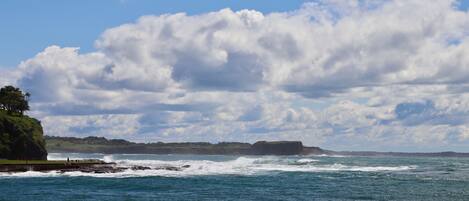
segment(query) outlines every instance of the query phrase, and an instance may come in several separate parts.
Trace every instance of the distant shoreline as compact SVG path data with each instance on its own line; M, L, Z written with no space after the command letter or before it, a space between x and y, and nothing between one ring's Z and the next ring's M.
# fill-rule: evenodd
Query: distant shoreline
M215 144L204 142L162 143L164 142L150 143L137 143L119 139L108 139L101 137L88 137L84 138L68 137L45 136L47 151L53 153L92 153L115 154L192 154L215 155L331 155L354 156L382 156L405 157L469 157L469 153L451 152L453 151L441 152L386 152L364 151L335 151L322 149L319 147L306 147L299 141L271 141L273 142L260 141L253 144L238 142L223 142Z

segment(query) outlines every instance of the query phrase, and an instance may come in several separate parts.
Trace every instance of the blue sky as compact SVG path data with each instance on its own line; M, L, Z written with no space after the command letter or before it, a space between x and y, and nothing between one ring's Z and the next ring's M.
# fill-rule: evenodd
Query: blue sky
M146 142L155 141L239 141L254 142L258 140L300 140L308 145L340 150L469 151L469 32L469 1L436 0L431 3L425 0L337 1L264 0L225 1L215 0L187 1L113 0L91 1L18 1L9 0L0 2L0 86L10 84L18 86L32 94L30 115L41 120L47 135L82 137L92 135Z
M265 13L286 11L298 9L306 0L228 0L224 1L214 0L199 0L195 1L179 0L99 0L67 1L53 0L49 1L35 0L24 1L20 0L5 0L0 3L0 36L0 53L0 67L14 67L21 61L31 57L49 45L55 45L73 47L80 47L81 52L87 52L94 49L93 45L98 36L106 29L126 23L133 22L141 16L146 15L158 15L168 13L184 12L190 15L219 10L223 8L230 8L234 10L247 9L254 9Z

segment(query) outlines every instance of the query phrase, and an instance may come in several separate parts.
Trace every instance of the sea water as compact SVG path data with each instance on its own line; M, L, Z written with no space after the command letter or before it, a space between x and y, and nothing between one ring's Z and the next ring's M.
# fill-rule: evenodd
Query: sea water
M101 154L51 153L48 159L85 159L94 158L116 163L121 166L131 166L136 165L152 167L191 165L181 171L157 170L130 170L119 173L99 174L75 172L60 173L50 172L0 173L0 200L30 201L43 200L171 200L469 200L469 158L392 157L356 157L334 156L235 156L213 155L191 155Z

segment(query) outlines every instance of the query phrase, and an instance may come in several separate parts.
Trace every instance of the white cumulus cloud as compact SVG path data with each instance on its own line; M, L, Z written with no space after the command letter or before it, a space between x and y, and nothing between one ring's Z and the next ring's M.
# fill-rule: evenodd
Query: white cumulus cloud
M79 52L79 48L51 46L29 59L22 62L16 69L1 73L0 84L17 84L32 94L32 114L43 119L48 135L92 135L113 136L143 141L156 140L169 141L246 141L284 139L288 140L301 139L308 144L341 148L364 149L390 148L403 144L424 149L430 145L438 145L442 148L459 145L469 139L464 124L468 122L467 116L469 73L469 13L456 8L457 1L437 0L431 2L416 0L394 1L321 1L305 4L297 10L284 13L263 13L252 10L235 11L228 9L196 15L180 13L141 17L135 22L108 29L96 40L96 51L84 54Z

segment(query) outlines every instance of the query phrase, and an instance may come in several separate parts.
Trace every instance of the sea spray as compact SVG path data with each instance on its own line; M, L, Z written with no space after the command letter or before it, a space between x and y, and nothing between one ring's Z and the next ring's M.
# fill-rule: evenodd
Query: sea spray
M149 177L153 176L176 177L198 176L209 175L246 175L244 176L267 174L274 172L341 172L345 171L370 172L410 171L419 167L416 165L408 165L386 166L378 164L368 164L360 165L352 164L344 159L333 157L328 158L324 156L318 157L310 156L306 157L296 156L241 156L233 157L213 156L208 156L204 159L199 156L196 158L189 155L156 155L146 154L142 155L138 154L133 155L123 154L92 154L54 153L49 156L50 159L64 159L71 156L74 159L93 158L103 160L107 162L114 162L119 166L125 167L142 166L152 168L147 170L127 170L117 173L107 173L103 174L74 172L59 173L54 171L50 172L44 172L8 173L0 174L0 177L20 177L75 176L106 177L114 177L118 178L131 177ZM173 171L157 168L166 166L178 167L185 166L189 167L179 171Z

